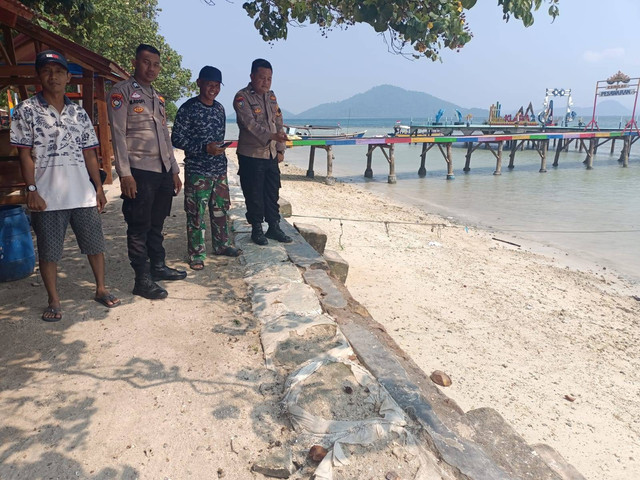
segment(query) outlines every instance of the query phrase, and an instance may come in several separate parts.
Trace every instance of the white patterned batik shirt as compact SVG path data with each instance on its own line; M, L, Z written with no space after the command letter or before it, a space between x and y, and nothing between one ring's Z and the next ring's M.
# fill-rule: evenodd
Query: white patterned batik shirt
M15 107L11 122L10 143L19 148L31 148L32 156L35 166L35 182L39 193L47 205L46 211L60 210L96 206L96 193L86 168L83 151L97 148L99 143L92 124L86 111L65 97L65 104L62 113L50 105L39 92L38 94L22 102Z

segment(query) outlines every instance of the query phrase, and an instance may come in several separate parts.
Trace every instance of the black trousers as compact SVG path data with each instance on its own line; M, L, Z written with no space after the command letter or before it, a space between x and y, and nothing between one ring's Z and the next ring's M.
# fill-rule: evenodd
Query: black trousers
M277 159L262 159L238 155L239 163L239 176L247 210L246 219L250 224L261 223L265 220L269 223L278 223L280 219L278 200L280 185L280 172Z
M164 265L165 259L165 250L163 246L163 236L162 231L165 218L170 214L174 192L173 178L170 172L159 173L131 168L131 172L137 184L137 191L135 199L131 199L124 196L122 209L127 226L127 243L129 260L137 276L149 272L150 266L147 260L154 266Z

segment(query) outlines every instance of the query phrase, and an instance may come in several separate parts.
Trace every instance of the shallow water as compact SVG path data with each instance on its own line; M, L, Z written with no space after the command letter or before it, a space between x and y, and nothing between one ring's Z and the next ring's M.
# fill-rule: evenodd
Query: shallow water
M421 179L417 174L420 163L421 145L397 145L395 149L397 184L387 184L388 164L379 149L375 151L373 159L374 179L365 179L363 175L366 165L366 146L334 147L334 176L341 181L360 184L366 189L429 212L452 217L459 223L484 227L565 251L601 266L612 269L636 283L640 283L640 146L632 146L628 169L618 162L622 142L617 142L614 154L610 154L610 143L603 145L595 157L594 170L587 170L583 164L586 154L577 152L572 144L570 151L561 154L558 167L552 167L554 151L549 149L546 173L540 173L540 157L535 150L518 151L514 169L508 170L508 151L503 154L502 175L494 175L495 159L489 150L479 149L473 153L470 172L464 173L465 149L453 148L455 180L446 180L446 164L437 147L430 150L426 160L427 176ZM306 170L308 165L309 147L296 147L287 151L286 161ZM388 133L392 128L392 122L387 128L365 124L349 126L350 132L367 128L367 136ZM317 151L314 171L319 175L326 175L325 152ZM235 126L231 124L226 138L233 138Z

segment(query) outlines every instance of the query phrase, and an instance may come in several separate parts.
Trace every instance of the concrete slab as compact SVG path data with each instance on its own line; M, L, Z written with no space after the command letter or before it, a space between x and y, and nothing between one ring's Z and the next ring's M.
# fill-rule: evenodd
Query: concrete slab
M471 423L477 432L473 439L477 444L481 445L483 449L496 463L519 479L544 480L561 480L560 478L503 418L497 411L491 408L481 408L467 412L466 417Z
M288 283L273 291L267 291L255 288L251 297L254 315L264 323L267 323L285 314L293 314L303 316L314 316L322 313L321 307L314 290L308 285L301 283Z
M325 270L309 269L304 272L303 275L305 282L318 290L321 303L333 308L346 308L348 303L342 293L334 284L332 279Z
M496 464L478 445L458 435L445 425L422 395L419 387L409 380L407 374L398 361L371 331L364 329L355 323L348 323L339 325L362 363L387 390L392 397L409 416L420 424L428 436L428 441L447 464L457 469L464 475L475 480L517 480L513 477Z
M284 232L292 238L294 242L287 244L283 244L290 260L296 265L302 268L320 268L325 270L329 270L328 264L322 256L309 245L295 228L286 221L281 221L280 225Z

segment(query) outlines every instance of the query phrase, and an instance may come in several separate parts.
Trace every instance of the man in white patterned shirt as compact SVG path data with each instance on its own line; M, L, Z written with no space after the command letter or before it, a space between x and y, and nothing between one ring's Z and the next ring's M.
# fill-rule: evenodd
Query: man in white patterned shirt
M66 59L58 52L47 50L36 55L36 73L42 85L42 92L18 104L14 110L11 126L11 144L18 148L23 178L27 186L27 205L31 211L32 224L37 238L39 265L44 284L48 294L48 306L42 314L42 320L50 322L59 321L62 317L61 304L57 289L57 263L61 260L66 229L70 223L82 252L87 255L96 281L95 300L109 308L120 305L120 301L105 288L104 238L99 214L107 203L101 183L96 150L99 144L92 125L85 110L71 102L65 95L65 89L71 78Z

